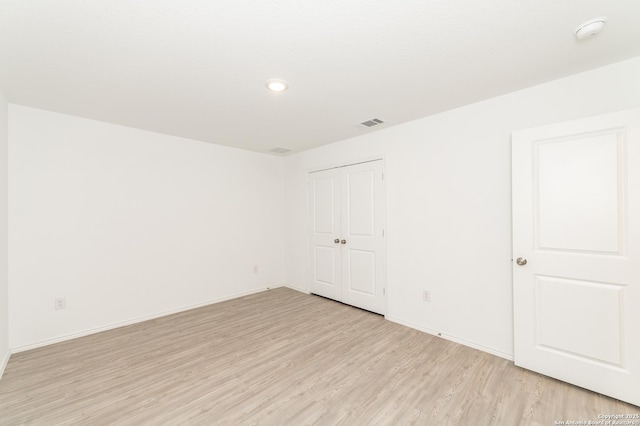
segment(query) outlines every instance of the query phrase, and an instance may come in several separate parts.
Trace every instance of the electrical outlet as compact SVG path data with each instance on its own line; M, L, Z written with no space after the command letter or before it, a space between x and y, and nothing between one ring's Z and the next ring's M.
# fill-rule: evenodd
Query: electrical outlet
M59 310L66 309L66 298L62 297L64 298L55 298L54 301L54 308L55 310Z
M431 296L430 291L424 290L423 291L423 301L428 302L432 301L431 300Z

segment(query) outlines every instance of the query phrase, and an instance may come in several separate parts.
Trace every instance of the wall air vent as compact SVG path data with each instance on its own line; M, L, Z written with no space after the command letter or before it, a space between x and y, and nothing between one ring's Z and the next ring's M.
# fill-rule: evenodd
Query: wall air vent
M360 124L366 127L371 127L379 125L384 123L382 120L375 118L372 119L361 123Z
M270 152L278 154L284 154L289 152L293 150L290 149L281 147L277 147L272 149L268 152Z

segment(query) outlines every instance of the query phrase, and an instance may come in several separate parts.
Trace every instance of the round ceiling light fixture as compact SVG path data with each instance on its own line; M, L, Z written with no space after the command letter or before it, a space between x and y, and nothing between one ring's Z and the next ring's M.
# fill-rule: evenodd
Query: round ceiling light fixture
M604 27L606 23L607 19L606 17L597 17L584 22L575 29L574 33L576 37L580 40L582 40L594 37L600 33Z
M288 88L288 84L285 80L279 79L268 79L265 84L267 88L271 91L276 92L282 92L287 90Z

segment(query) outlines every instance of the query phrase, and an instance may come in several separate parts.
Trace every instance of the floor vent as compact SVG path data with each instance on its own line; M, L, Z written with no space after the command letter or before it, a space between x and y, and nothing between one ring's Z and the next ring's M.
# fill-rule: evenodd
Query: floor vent
M289 152L292 151L291 149L279 147L277 147L272 149L268 152L271 152L279 154L284 154Z
M361 123L360 124L367 127L372 127L384 123L382 120L375 118Z

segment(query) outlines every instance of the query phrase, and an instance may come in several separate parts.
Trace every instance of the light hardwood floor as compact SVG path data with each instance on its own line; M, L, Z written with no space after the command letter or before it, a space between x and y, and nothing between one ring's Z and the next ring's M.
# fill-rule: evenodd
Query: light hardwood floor
M148 424L189 425L193 424L372 425L448 425L554 425L554 421L579 420L598 420L598 414L640 413L639 408L515 367L512 362L387 321L380 316L317 297L282 288L265 292L13 355L0 382L0 425L37 424L129 425Z

